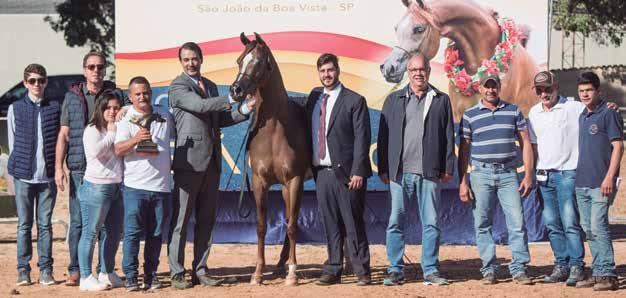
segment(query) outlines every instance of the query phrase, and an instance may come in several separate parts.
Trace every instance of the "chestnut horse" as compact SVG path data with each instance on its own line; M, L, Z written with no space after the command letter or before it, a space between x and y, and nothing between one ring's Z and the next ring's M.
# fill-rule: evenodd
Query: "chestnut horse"
M261 284L265 259L264 250L267 227L266 218L266 203L269 187L274 184L281 184L287 220L287 231L276 273L281 274L285 272L285 261L289 266L289 271L285 281L287 285L297 285L296 265L296 243L297 223L304 181L310 176L311 160L312 155L310 141L306 126L305 111L289 100L277 63L269 48L259 35L255 33L256 40L250 41L242 32L240 37L245 49L237 60L239 67L239 74L230 88L230 95L235 100L241 102L249 95L255 94L260 95L260 100L257 104L253 121L255 127L251 132L248 144L249 150L249 161L252 171L252 187L256 203L258 243L256 269L251 278L251 284Z
M396 27L396 36L398 44L393 50L381 66L381 71L388 82L400 83L406 68L409 54L419 52L431 60L436 55L439 48L440 37L445 37L453 41L459 50L459 57L465 62L464 67L469 75L475 74L483 60L492 58L496 45L501 41L501 34L496 18L498 14L470 0L442 0L436 1L402 0L403 4L407 7L407 11ZM536 102L536 96L531 88L533 76L539 71L536 64L523 46L518 46L513 54L512 62L502 81L501 98L511 103L518 105L526 115L531 106ZM480 94L476 94L470 97L460 94L451 81L448 88L453 108L454 118L458 123L465 109L474 105L480 98Z

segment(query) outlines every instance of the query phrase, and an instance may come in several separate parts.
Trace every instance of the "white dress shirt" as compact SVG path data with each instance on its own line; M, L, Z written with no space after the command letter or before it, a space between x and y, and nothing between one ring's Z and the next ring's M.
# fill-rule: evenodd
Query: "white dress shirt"
M313 166L332 166L331 157L329 151L327 139L325 136L324 140L326 141L326 152L324 160L319 158L318 149L318 133L320 122L320 110L322 102L321 97L321 95L314 106L312 114L313 158ZM343 88L341 83L331 90L324 89L324 93L329 95L326 105L325 124L325 132L328 136L329 123L333 108L335 104L339 94Z

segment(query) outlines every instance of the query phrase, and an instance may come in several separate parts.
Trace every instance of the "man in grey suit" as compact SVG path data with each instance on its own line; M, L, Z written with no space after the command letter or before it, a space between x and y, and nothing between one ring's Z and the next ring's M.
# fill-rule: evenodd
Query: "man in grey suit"
M216 206L221 168L221 151L220 128L232 125L246 120L256 102L255 98L250 98L236 109L231 108L233 101L227 96L218 96L216 84L201 76L202 53L200 47L192 42L188 42L179 47L179 59L184 72L171 82L169 89L169 102L173 112L178 136L176 140L173 163L175 191L168 249L168 257L172 280L172 286L177 289L190 288L194 283L209 286L218 286L222 281L211 278L208 274L207 261L211 244L211 235L216 216ZM195 208L194 251L192 285L184 279L184 254L188 221Z

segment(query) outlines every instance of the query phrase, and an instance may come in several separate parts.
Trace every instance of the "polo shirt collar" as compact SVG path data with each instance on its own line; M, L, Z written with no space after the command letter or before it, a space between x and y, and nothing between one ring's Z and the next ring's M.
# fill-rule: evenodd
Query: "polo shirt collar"
M434 98L437 92L435 90L429 83L426 91L423 96L423 98L425 98L429 97ZM407 86L407 89L405 94L403 95L407 97L407 98L411 98L411 96L415 94L408 84Z
M551 108L546 111L545 109L544 111L543 105L544 104L540 103L541 107L539 110L540 113L549 112L556 109L562 109L564 104L567 103L568 99L564 97L559 95L559 99L555 105Z
M496 107L496 110L500 109L506 106L506 103L500 98L498 103ZM479 110L480 109L488 109L487 107L483 105L482 101L484 100L482 99L480 99L478 103Z
M584 114L590 115L591 114L596 114L601 112L608 107L606 107L606 102L603 100L601 100L593 111L591 111L586 107L585 106Z

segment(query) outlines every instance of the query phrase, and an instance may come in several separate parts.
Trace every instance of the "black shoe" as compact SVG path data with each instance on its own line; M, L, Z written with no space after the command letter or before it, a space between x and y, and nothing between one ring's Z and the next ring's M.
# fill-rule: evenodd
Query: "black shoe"
M386 287L387 286L401 285L405 283L404 274L399 272L392 272L388 274L388 276L384 279L383 283Z
M184 273L180 273L173 276L172 275L171 281L171 285L173 288L181 290L191 288L192 286L193 285L184 278Z
M18 276L16 284L18 286L24 286L31 285L30 271L24 270L18 272Z
M371 280L371 276L369 275L361 275L363 276L358 276L358 280L356 285L359 286L366 286L371 285L372 281Z
M144 290L155 290L163 288L163 285L159 279L156 273L157 272L152 272L152 273L144 275L144 287L143 285Z
M192 277L192 284L196 285L200 284L201 285L212 287L220 286L223 283L223 279L217 279L213 278L207 274L194 274Z
M136 277L129 277L131 278L126 278L125 285L126 291L131 292L135 292L140 290L140 288Z
M485 274L484 273L482 280L482 284L487 285L492 285L497 283L497 280L495 272L489 272Z
M325 286L330 285L337 284L341 283L341 277L325 273L323 273L319 279L316 282L317 285L321 285Z

